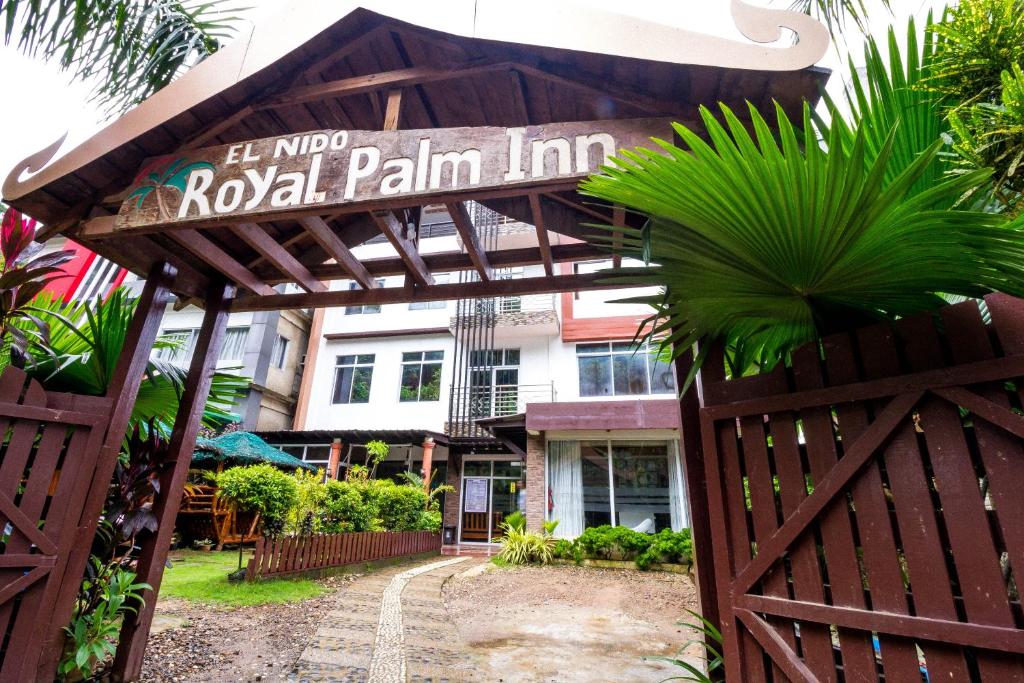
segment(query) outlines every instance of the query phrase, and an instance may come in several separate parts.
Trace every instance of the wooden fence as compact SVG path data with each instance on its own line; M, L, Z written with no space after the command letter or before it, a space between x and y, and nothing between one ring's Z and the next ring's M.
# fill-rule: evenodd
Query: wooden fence
M246 579L251 580L299 574L352 564L430 552L440 552L441 538L439 534L427 531L411 531L407 532L362 532L335 534L320 534L305 536L285 536L271 540L264 538L258 539L253 558L248 562Z
M51 640L70 620L73 602L81 583L81 572L67 572L68 562L76 543L89 543L79 537L78 514L83 509L109 419L111 403L109 399L47 392L20 369L9 367L0 376L0 529L4 529L0 543L0 682L34 681L39 663L54 660L61 643Z
M1004 296L988 297L989 325L974 302L947 307L936 317L922 316L832 337L794 352L791 364L764 375L727 381L721 377L721 357L709 359L703 374L704 403L701 416L716 578L728 681L748 683L767 681L885 681L889 683L932 681L1024 681L1024 624L1019 591L1024 582L1024 415L1024 301Z

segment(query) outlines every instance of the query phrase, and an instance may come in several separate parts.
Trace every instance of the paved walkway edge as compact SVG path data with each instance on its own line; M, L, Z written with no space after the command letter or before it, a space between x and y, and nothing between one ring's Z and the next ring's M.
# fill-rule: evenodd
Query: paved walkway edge
M401 594L411 579L420 574L468 560L470 557L458 557L452 559L419 566L395 576L382 594L381 607L376 636L369 668L367 683L392 683L407 681L407 672L402 621Z

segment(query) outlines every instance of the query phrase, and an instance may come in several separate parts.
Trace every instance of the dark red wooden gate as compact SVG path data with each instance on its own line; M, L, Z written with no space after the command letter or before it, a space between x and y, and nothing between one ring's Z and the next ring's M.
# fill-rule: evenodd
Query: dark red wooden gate
M765 681L1024 681L1024 621L1018 589L1024 573L1024 302L1004 296L989 297L990 325L973 302L946 307L937 318L926 316L831 337L794 353L791 365L761 376L725 381L714 372L723 365L712 358L703 373L704 407L701 416L727 680L746 683Z
M70 621L68 609L57 609L57 604L70 604L65 593L77 593L81 577L64 577L65 567L78 534L78 522L109 421L112 403L110 399L45 392L35 380L27 381L24 371L8 367L0 377L0 580L0 681L28 681L36 679L36 666L51 635Z

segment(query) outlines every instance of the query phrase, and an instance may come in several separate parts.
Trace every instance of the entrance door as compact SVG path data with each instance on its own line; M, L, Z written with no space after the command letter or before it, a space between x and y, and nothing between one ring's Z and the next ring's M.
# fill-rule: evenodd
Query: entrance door
M462 498L460 528L460 543L480 543L497 542L501 535L501 525L508 515L525 507L525 465L520 461L468 461L464 463L462 483Z

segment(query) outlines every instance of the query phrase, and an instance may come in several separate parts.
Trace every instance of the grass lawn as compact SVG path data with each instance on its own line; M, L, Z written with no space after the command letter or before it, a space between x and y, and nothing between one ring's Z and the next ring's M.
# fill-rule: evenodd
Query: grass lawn
M238 568L238 551L206 552L189 550L173 551L171 557L172 566L165 570L160 591L161 598L178 598L201 603L237 607L272 603L295 602L320 596L330 589L309 579L282 579L252 583L248 582L229 583L226 575ZM243 557L243 566L251 554L247 551Z

